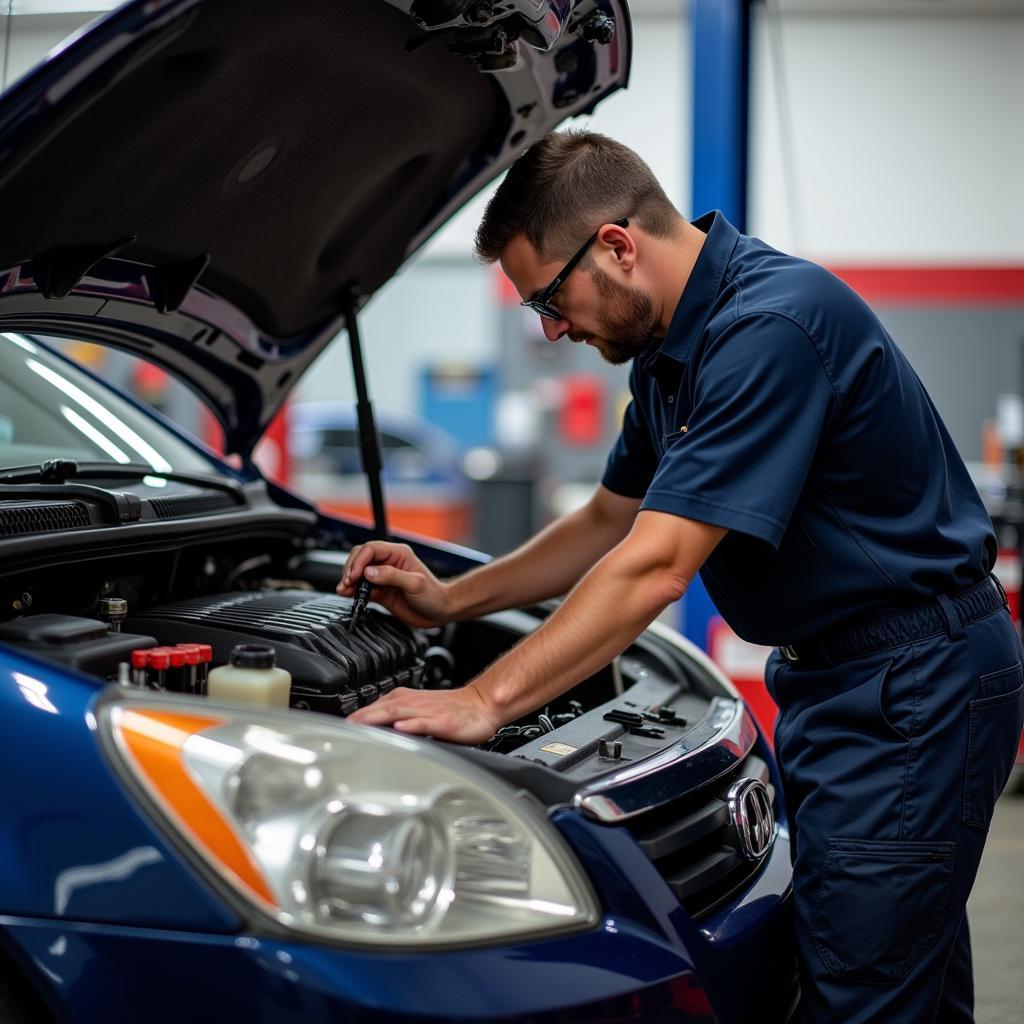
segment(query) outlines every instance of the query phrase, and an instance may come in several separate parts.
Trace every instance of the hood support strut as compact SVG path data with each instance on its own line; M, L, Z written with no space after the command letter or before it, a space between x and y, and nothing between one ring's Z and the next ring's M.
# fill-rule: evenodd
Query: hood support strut
M356 287L351 287L346 295L345 317L357 398L357 414L363 470L368 481L374 520L374 532L378 540L388 540L388 533L382 483L382 456L379 436L376 429L372 406L369 398L357 320L357 306L360 295Z

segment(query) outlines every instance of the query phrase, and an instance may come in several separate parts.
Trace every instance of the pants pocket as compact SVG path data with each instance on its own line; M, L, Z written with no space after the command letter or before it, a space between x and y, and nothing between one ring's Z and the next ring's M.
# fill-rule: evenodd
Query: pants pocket
M831 975L853 982L884 985L900 981L932 949L942 930L953 877L955 846L953 842L886 841L834 838L829 839L823 872L811 920L811 936L824 963Z
M900 727L902 720L901 708L904 702L899 689L913 685L912 673L903 673L893 657L870 668L870 674L850 688L829 698L827 703L823 701L821 706L831 717L837 728L884 740L893 740L905 744L907 737Z
M970 702L968 743L966 759L963 802L963 822L987 830L997 798L1005 784L1012 766L1021 731L1022 666L1018 663L1010 668L981 677L979 688L980 697Z

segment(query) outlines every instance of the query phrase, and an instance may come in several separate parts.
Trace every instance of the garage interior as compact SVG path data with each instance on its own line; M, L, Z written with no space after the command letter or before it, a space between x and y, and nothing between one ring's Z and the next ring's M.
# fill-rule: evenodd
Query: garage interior
M919 375L942 416L995 524L999 553L995 569L1020 629L1024 547L1024 53L1024 0L631 0L634 66L629 86L574 122L621 140L643 156L687 219L718 208L743 232L827 267L869 303ZM360 331L384 455L384 482L391 527L500 556L585 500L600 477L628 400L628 367L605 365L583 346L550 345L500 269L473 261L473 236L495 182L447 222L361 312ZM307 372L266 432L254 456L264 475L332 514L372 520L371 497L363 474L350 350L342 332ZM1020 1024L1024 1016L1021 866L1024 862L1024 737L1016 771L999 801L969 909L975 965L976 1020L981 1024ZM0 8L0 58L5 89L91 21L118 6L105 0L6 0ZM127 390L215 450L224 448L224 430L193 393L160 368L120 351L66 339L63 352ZM706 652L736 685L766 730L776 715L763 683L769 649L742 641L724 622L703 587L696 585L661 618Z

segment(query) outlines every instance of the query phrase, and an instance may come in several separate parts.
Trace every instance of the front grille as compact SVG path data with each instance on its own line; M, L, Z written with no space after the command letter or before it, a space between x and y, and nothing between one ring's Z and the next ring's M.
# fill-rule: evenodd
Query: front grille
M156 516L161 519L204 515L212 512L236 508L237 504L230 494L208 494L204 495L150 498L149 504Z
M68 502L10 503L0 502L0 536L10 536L59 531L87 527L92 525L88 509L82 502Z
M738 837L730 821L726 797L731 786L742 778L760 779L768 788L777 818L778 808L768 766L762 758L751 754L713 782L669 803L631 818L624 822L690 915L696 917L706 915L718 907L757 873L767 854L758 861L748 861L741 855Z

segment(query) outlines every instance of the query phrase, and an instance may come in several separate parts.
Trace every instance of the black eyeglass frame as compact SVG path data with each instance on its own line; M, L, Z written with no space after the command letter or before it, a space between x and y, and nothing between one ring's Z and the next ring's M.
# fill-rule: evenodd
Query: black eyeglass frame
M528 299L521 301L520 305L531 308L541 316L548 319L557 320L564 320L564 315L549 302L562 286L569 275L575 268L596 240L601 229L606 225L602 224L587 240L546 287L536 293ZM629 226L629 218L622 218L609 222L605 222L624 228Z

